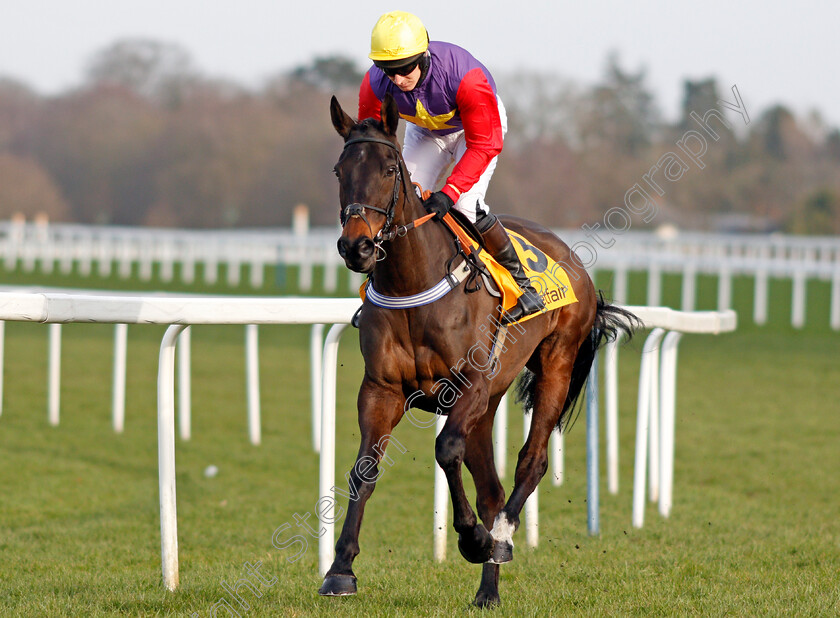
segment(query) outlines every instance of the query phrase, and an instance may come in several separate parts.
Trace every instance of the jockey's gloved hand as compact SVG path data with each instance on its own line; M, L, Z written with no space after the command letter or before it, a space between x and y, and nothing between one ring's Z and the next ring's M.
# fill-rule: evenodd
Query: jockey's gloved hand
M427 199L423 201L423 204L428 213L435 214L434 220L441 220L445 214L449 212L454 205L453 201L446 193L439 191L431 194Z

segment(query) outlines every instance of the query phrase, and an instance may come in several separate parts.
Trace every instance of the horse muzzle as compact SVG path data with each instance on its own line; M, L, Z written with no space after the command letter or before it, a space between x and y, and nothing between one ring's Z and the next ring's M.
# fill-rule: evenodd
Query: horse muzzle
M376 261L376 247L372 239L366 236L361 236L354 239L343 236L338 240L337 246L339 255L343 258L347 267L352 271L366 274L373 271Z

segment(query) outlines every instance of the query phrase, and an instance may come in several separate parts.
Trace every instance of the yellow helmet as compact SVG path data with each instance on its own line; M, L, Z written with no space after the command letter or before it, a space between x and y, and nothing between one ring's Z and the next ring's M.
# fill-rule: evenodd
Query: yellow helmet
M420 19L414 15L403 11L392 11L381 16L374 27L371 36L371 51L368 57L374 61L386 62L404 60L423 53L427 50L429 42L428 34Z

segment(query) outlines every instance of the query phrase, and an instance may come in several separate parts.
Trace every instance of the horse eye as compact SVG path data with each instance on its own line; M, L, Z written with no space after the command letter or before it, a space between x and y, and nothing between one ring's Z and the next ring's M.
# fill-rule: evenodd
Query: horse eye
M386 169L386 175L388 176L392 176L397 172L397 168L395 166L391 166Z

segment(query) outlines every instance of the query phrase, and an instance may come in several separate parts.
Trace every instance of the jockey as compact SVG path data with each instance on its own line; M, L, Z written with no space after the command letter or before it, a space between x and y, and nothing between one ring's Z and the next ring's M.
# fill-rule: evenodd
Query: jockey
M407 12L394 11L381 16L372 31L370 59L374 62L361 83L359 102L359 121L370 117L380 120L380 107L386 93L392 93L402 118L407 121L404 140L403 157L413 182L431 190L437 186L438 177L451 162L456 163L441 189L431 194L424 202L426 209L440 218L454 207L476 225L488 250L501 265L509 270L524 293L505 316L505 322L513 322L545 308L543 302L531 285L507 233L495 215L490 214L484 198L502 146L507 127L504 107L496 92L495 82L486 67L465 50L453 44L429 40L428 33L419 18Z

